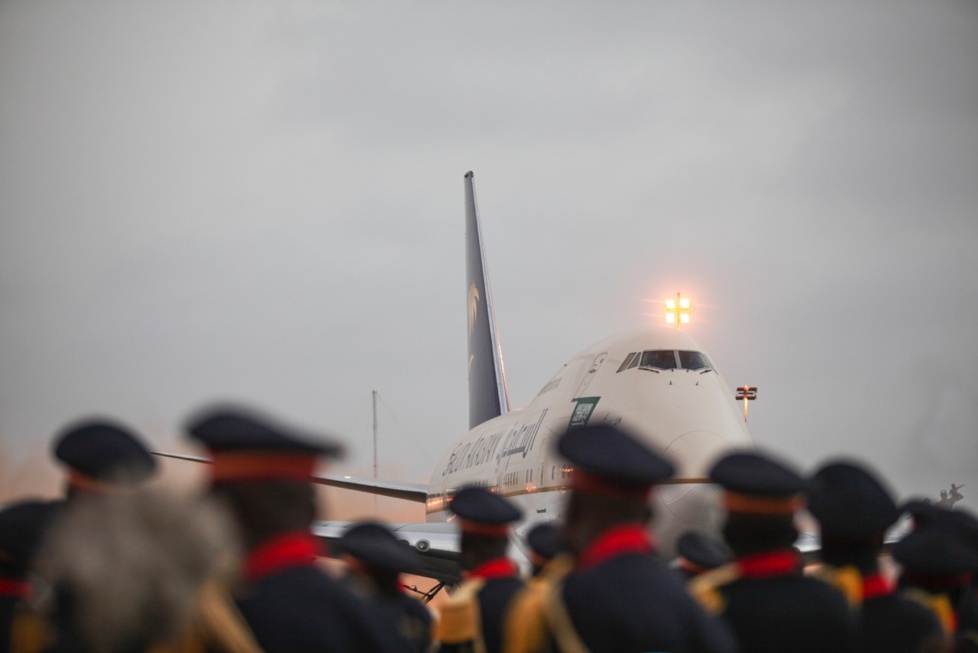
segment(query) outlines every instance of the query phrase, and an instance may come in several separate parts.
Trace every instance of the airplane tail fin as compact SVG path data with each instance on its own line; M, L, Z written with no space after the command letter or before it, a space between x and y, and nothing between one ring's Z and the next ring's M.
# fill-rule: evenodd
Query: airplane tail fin
M490 419L509 412L509 399L501 350L496 332L493 306L486 269L473 185L473 172L469 171L465 175L467 298L468 332L469 424L470 429Z

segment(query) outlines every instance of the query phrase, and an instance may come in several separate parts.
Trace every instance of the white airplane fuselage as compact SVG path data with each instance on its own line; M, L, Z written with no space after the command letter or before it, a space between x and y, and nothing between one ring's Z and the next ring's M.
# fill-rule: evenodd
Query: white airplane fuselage
M670 458L678 470L674 480L654 493L655 530L666 553L679 533L690 528L713 533L717 529L716 490L704 481L710 464L726 449L753 446L730 387L717 372L708 356L686 332L665 327L645 329L602 340L567 362L527 406L479 424L449 449L432 474L426 506L427 522L451 521L446 501L460 487L474 484L490 487L520 505L525 517L517 532L522 533L535 522L560 519L570 475L567 467L554 450L554 440L571 425L604 423L619 424L645 441L652 449Z

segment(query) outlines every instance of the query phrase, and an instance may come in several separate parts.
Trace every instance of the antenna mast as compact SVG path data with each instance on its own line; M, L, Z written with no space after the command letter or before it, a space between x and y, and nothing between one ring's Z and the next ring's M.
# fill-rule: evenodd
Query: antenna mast
M378 477L377 448L377 435L378 431L377 410L377 390L372 390L372 400L373 432L373 477L376 481Z

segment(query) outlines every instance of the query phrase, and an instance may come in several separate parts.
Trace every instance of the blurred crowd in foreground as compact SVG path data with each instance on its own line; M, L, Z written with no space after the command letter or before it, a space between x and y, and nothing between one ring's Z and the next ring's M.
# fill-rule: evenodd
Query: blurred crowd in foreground
M158 468L154 458L130 430L107 420L72 424L54 439L54 454L67 470L66 497L59 501L23 500L0 509L0 652L185 652L432 651L485 653L578 652L681 652L978 651L978 518L948 502L909 501L900 506L875 472L853 459L829 461L806 478L785 461L759 450L731 451L713 464L708 478L720 487L725 516L721 542L692 531L678 540L678 561L672 565L657 555L652 523L655 488L675 475L672 463L623 430L605 425L571 429L557 440L556 449L573 470L560 523L542 523L527 533L533 570L522 570L506 556L513 526L524 518L517 504L481 486L459 489L449 504L458 527L462 579L436 611L404 590L400 575L417 570L417 554L381 522L353 523L330 550L343 561L342 573L321 566L322 545L309 531L317 511L311 480L317 460L338 457L342 447L250 411L216 406L189 419L185 431L211 453L210 482L201 496L145 487ZM819 522L820 542L816 560L805 560L797 547L796 516L805 508ZM884 535L903 513L911 515L912 527L897 543L885 542Z

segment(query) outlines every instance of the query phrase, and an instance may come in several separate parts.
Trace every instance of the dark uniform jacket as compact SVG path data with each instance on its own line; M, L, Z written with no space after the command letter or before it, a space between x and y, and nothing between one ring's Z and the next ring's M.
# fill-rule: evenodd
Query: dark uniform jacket
M543 586L540 606L545 622L542 637L537 637L530 613L536 609L529 591L513 609L513 618L507 631L507 651L557 651L571 649L582 644L592 653L639 653L651 651L667 651L671 653L736 651L736 644L727 628L707 615L685 590L678 576L654 555L652 543L645 529L640 526L629 525L608 531L580 556L574 569L561 580L556 578L551 589ZM557 559L554 568L566 561ZM540 641L526 643L526 637Z
M502 644L504 621L513 599L526 585L518 576L515 564L508 559L502 558L487 562L467 574L467 579L452 598L456 600L445 605L442 610L443 622L439 624L440 651L454 653L483 650L487 653L499 653L502 649ZM459 622L470 619L473 614L477 614L477 623L471 637L466 634L468 627ZM477 613L473 613L467 604L474 602Z
M956 607L956 632L955 641L959 650L966 653L978 653L978 588L973 582L964 589Z
M377 612L378 616L383 622L392 626L397 636L403 638L411 651L421 652L428 651L431 645L432 633L433 615L425 605L418 600L402 592L370 595L364 598L365 603Z
M938 619L947 638L953 645L951 649L957 653L978 653L978 598L972 585L963 584L964 576L946 576L940 575L922 576L913 573L913 580L908 581L909 573L905 570L899 585L899 593L928 609Z
M739 559L731 564L703 575L693 581L691 591L710 611L721 616L732 628L739 642L742 653L781 653L787 651L794 653L823 653L827 651L857 651L859 642L857 626L844 595L824 581L802 576L800 569L800 558L796 551L790 549L763 553Z
M331 578L314 564L315 544L302 545L303 537L297 536L294 540L282 539L249 558L247 566L248 582L235 593L235 602L261 648L267 653L403 651L409 650L400 638L395 637L390 625L385 623L340 582Z
M880 574L874 574L863 579L861 614L862 650L866 653L891 653L898 650L912 653L941 650L944 638L943 630L939 621L933 613L923 606L898 594Z

